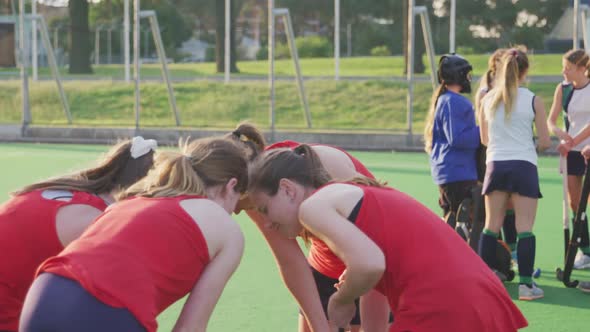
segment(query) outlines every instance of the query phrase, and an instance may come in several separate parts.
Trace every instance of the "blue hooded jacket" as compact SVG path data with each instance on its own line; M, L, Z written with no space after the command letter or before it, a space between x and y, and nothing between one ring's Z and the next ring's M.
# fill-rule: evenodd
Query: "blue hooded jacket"
M431 172L434 182L439 185L460 181L477 180L476 157L476 151L480 143L479 127L475 124L475 113L472 103L465 97L450 90L439 96L436 106L436 110L433 128L433 137L432 150L430 156Z

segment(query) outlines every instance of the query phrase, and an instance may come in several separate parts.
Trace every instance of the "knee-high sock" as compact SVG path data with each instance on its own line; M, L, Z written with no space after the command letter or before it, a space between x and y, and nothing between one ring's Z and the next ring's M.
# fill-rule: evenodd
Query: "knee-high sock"
M536 244L536 240L535 235L531 232L524 232L517 235L518 240L517 245L517 256L519 271L519 275L520 283L527 284L531 284L532 280L532 276L535 258Z
M504 220L503 227L504 240L513 252L516 249L517 235L515 223L515 216L513 210L507 210Z
M480 256L484 261L490 268L494 268L496 265L496 250L498 234L487 229L484 229L481 234L480 237L478 252Z

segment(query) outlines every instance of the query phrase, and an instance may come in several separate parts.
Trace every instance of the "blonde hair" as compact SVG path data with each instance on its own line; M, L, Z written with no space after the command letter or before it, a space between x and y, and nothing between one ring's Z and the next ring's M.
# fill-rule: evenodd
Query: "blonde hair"
M63 190L79 191L97 194L108 193L114 190L124 190L145 176L153 165L154 161L154 151L150 150L147 154L137 158L132 158L131 153L132 141L128 139L120 142L112 147L106 154L104 158L95 167L77 172L73 174L52 178L47 180L29 185L12 193L14 195L18 195L33 191L42 189Z
M571 50L564 54L563 58L570 63L579 67L584 67L586 70L585 74L590 79L590 58L586 51L582 49L578 49L576 50Z
M429 111L426 119L424 131L424 137L423 135L425 145L424 149L427 153L431 153L432 150L433 136L434 121L436 114L436 105L439 97L448 91L445 84L440 84L436 91L432 94L431 101Z
M157 153L155 167L145 178L134 185L122 194L120 198L126 198L132 196L155 197L169 197L183 195L205 195L206 188L218 185L225 185L232 177L237 179L235 190L241 193L245 192L248 185L247 162L243 149L233 142L224 138L206 138L189 142L180 142L181 153L169 151Z
M500 48L495 51L488 59L488 68L486 72L481 79L477 93L485 89L488 93L493 87L493 84L499 70L501 63L502 57L507 50L506 48ZM479 114L481 107L481 101L478 97L475 100L475 109L477 110L477 114Z
M501 102L504 104L505 117L506 121L510 118L518 92L519 81L524 73L528 70L529 66L528 58L525 52L519 49L514 48L506 51L502 58L501 69L497 78L496 85L488 94L486 98L489 102L489 107L486 108L486 116L493 117Z

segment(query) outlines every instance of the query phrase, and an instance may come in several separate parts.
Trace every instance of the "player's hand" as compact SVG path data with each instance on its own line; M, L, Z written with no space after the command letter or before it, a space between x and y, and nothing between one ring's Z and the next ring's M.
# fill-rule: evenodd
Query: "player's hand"
M350 323L354 316L356 311L356 306L354 302L348 303L339 301L338 296L338 290L330 297L327 310L328 312L328 318L330 323L338 328L350 329Z
M334 284L334 286L338 291L344 283L346 279L346 275L347 271L346 268L341 275L340 275L338 279L338 283Z
M567 132L563 131L560 130L560 132L556 132L556 134L560 140L560 141L564 141L567 143L573 144L573 139Z
M590 145L586 145L581 151L582 156L588 161L589 158L590 160Z
M557 146L557 150L562 156L566 156L568 153L573 147L573 140L568 141L564 140L561 140L559 145Z

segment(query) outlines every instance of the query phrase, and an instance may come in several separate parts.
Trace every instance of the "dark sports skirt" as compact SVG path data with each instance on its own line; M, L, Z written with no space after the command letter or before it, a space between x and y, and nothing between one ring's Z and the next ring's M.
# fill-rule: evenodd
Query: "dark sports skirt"
M543 198L540 191L538 173L536 165L529 162L520 160L507 160L505 161L492 161L487 163L487 167L483 185L482 194L486 195L494 191L499 191L511 193L516 193L522 196L533 198Z
M586 162L584 157L582 156L580 151L569 151L567 157L567 174L574 176L583 176L585 172L586 168Z

